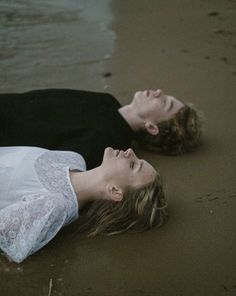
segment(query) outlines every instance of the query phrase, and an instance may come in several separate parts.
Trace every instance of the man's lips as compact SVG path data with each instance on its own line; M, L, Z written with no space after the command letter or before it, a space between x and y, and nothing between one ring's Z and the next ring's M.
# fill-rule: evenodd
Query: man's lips
M150 92L149 90L145 90L145 93L147 97L149 96Z

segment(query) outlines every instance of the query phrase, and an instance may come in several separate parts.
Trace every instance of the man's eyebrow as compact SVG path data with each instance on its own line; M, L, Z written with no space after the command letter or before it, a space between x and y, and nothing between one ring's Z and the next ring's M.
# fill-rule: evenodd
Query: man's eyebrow
M172 99L168 107L167 111L170 111L173 107L173 101Z

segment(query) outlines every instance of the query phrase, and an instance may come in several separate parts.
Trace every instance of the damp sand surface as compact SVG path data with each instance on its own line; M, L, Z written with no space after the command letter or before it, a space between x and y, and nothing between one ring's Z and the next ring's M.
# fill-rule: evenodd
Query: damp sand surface
M66 87L101 91L106 90L117 96L123 104L128 102L136 90L159 87L180 99L192 102L205 113L205 128L202 146L193 153L177 157L162 156L138 150L138 155L152 162L162 173L165 179L169 202L169 222L164 226L139 235L126 234L121 236L90 239L75 234L76 223L66 228L46 247L19 265L8 262L4 256L0 256L0 295L47 295L51 286L51 295L98 295L179 296L236 295L236 217L236 187L235 179L236 165L235 118L236 76L236 6L234 0L194 1L181 0L177 1L143 1L139 0L119 1L96 1L34 1L17 1L1 1L1 7L4 11L5 19L1 18L1 51L0 92L25 91L33 88ZM11 8L10 4L21 7Z
M110 12L109 0L96 1L76 0L41 0L37 1L25 0L16 0L12 1L3 0L0 4L0 10L1 14L0 23L0 64L1 68L0 75L0 86L1 92L8 92L25 91L34 88L56 88L63 87L93 89L106 89L106 81L103 79L106 62L110 59L114 44L115 37L114 32L108 28L112 20L112 15Z

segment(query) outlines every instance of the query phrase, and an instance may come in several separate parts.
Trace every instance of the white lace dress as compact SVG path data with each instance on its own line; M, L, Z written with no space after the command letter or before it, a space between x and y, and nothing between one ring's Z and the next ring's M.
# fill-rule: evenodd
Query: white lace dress
M84 171L86 168L85 162L82 156L74 152L62 151L48 151L50 150L34 147L0 147L0 249L12 260L18 263L22 262L25 258L38 250L48 243L58 232L63 227L78 218L79 212L77 199L70 181L69 170L75 170Z

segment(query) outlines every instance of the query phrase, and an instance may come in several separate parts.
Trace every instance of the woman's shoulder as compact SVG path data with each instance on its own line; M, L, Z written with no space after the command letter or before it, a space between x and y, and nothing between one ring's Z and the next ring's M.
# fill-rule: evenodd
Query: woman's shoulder
M47 158L56 163L62 165L69 166L72 170L76 169L81 171L85 171L86 169L86 163L82 155L76 152L70 151L51 150L46 153L45 152L44 158L47 159Z

